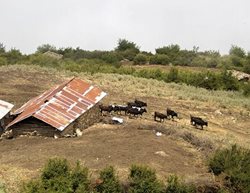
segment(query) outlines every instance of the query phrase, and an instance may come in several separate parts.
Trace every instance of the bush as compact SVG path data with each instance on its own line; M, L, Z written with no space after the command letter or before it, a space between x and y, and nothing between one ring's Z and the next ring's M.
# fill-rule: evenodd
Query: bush
M170 71L167 76L167 82L176 82L176 84L179 80L178 73L178 69L174 68L171 68Z
M69 165L67 160L65 159L53 158L55 159L49 159L48 163L45 166L42 172L42 179L44 182L51 179L58 177L65 177L69 176L70 170Z
M55 159L50 159L44 168L42 172L41 178L43 187L47 190L56 192L61 193L62 192L68 193L72 192L71 182L70 177L70 168L68 163L66 159L65 159L53 158Z
M150 62L149 60L150 64L160 64L165 65L169 64L170 60L168 56L163 54L155 54L155 55L150 57Z
M47 56L40 54L36 54L31 56L29 61L30 61L31 64L40 65L38 66L54 67L54 68L59 66L59 61L57 59Z
M243 66L244 60L241 58L237 56L233 55L232 54L231 59L232 63L234 66L241 67Z
M250 150L247 150L239 147L235 145L234 145L229 149L219 150L215 152L214 156L210 159L209 164L209 166L212 172L216 175L224 174L224 181L225 185L229 188L231 192L236 193L249 193L250 191Z
M243 95L246 96L250 96L250 83L246 83L243 87Z
M138 65L142 64L146 64L147 62L147 56L143 54L137 54L134 59L134 64L140 64Z
M33 180L24 185L21 190L21 193L85 193L90 192L90 181L88 177L88 169L84 167L81 167L79 162L77 162L76 167L72 169L70 168L67 160L65 159L53 158L55 159L50 159L43 169L42 173L40 178L36 180Z
M195 188L193 186L189 186L185 184L184 183L179 181L178 177L174 175L171 175L168 179L167 181L168 183L166 190L166 193L193 193L195 192Z
M115 171L113 167L111 166L108 167L104 169L100 172L100 179L101 183L97 185L96 190L97 188L97 192L104 193L121 193L122 191L120 183L118 178L115 174Z
M155 171L145 166L141 166L133 165L132 166L130 169L129 181L130 183L129 192L132 193L159 193L163 192L163 184L157 180L156 176Z
M233 90L231 91L239 90L238 80L232 76L232 73L225 70L221 73L220 72L219 79L222 91L223 90Z
M23 186L20 192L21 193L44 193L46 192L41 182L42 181L36 180L31 180L31 181L24 185Z
M108 52L104 54L103 55L101 58L103 60L108 63L114 64L112 63L118 63L121 59L122 61L122 56L116 52Z
M77 161L76 166L72 171L71 175L72 187L73 191L80 191L81 189L81 192L86 191L86 192L89 191L90 184L90 180L88 178L88 168L80 166L80 162L78 162Z
M0 66L4 65L8 65L6 64L8 63L6 58L4 57L0 57Z

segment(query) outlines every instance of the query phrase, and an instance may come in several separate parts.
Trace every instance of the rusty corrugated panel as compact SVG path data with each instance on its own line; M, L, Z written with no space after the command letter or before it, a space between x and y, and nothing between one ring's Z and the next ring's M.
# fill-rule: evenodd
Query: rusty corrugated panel
M15 112L15 114L20 114L17 118L8 125L7 128L31 116L43 121L61 131L65 129L68 125L93 106L103 98L107 94L99 88L79 79L72 79L66 82L59 86L53 88L45 92L39 96L32 99Z
M14 105L5 101L1 100L0 101L0 119L1 119L7 114L10 112Z

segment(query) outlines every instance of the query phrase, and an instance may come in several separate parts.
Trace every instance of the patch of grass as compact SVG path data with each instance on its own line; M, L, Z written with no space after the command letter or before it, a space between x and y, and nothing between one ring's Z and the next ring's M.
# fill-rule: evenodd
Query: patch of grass
M4 184L1 182L0 183L0 193L6 193L6 189Z
M154 96L167 98L168 97L180 98L183 100L193 100L203 102L207 102L213 105L223 106L228 107L238 107L245 108L250 110L250 102L249 98L243 96L241 92L237 91L220 91L208 90L191 86L173 83L167 83L153 79L149 79L136 77L129 75L110 74L98 73L93 74L86 72L82 72L80 73L62 70L58 71L57 69L37 66L33 65L12 65L8 66L4 66L0 67L2 72L7 72L11 70L16 70L20 71L20 73L28 71L30 73L35 72L39 72L51 74L54 76L65 78L75 76L92 81L102 87L110 87L114 89L112 90L120 91L121 87L125 94L133 94L136 92L138 97L143 96Z

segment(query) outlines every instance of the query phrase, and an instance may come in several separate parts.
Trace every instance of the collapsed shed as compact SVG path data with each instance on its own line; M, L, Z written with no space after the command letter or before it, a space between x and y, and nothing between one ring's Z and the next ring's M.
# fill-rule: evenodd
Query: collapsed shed
M2 133L5 127L10 121L10 112L14 105L5 101L1 100L0 101L0 134Z
M92 85L80 79L73 78L60 85L56 86L40 95L30 100L20 108L16 110L13 114L17 116L6 128L8 130L12 130L14 136L35 132L39 135L48 136L74 134L76 129L82 130L100 121L100 116L99 107L97 104L102 98L106 96L106 93L102 91L99 87Z

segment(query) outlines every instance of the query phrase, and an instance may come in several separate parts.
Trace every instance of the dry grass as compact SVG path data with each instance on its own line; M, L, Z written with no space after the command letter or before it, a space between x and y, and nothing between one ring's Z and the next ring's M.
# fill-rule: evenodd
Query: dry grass
M114 91L118 91L130 95L136 93L138 97L143 96L151 96L174 99L196 101L209 103L207 104L211 105L215 105L219 107L225 108L229 108L234 107L249 111L250 109L250 99L243 96L241 92L225 91L210 91L202 88L198 88L191 86L172 83L167 83L153 79L149 79L134 77L130 75L108 74L98 73L92 75L88 73L79 73L67 71L58 71L52 68L45 68L33 65L32 66L22 65L13 65L9 66L2 66L0 70L7 73L12 70L17 70L24 73L27 72L31 73L34 72L39 72L48 74L52 74L57 77L64 78L75 76L87 79L103 87L112 87Z

